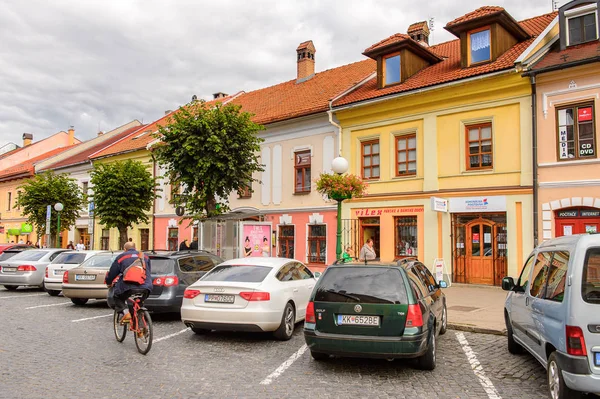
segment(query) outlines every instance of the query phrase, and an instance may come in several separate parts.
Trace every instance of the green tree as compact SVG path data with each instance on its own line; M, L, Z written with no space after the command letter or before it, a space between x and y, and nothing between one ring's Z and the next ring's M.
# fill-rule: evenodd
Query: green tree
M44 173L36 175L27 181L18 188L22 190L17 200L17 205L21 207L23 215L28 218L28 223L33 225L37 236L41 237L45 232L47 205L52 205L50 228L51 237L55 237L57 232L57 213L54 209L54 205L59 202L63 204L64 207L60 214L61 220L61 231L68 230L74 225L84 203L83 197L75 179L70 178L63 174L54 174L51 170Z
M263 140L256 135L265 128L251 121L252 114L241 111L241 105L226 104L209 105L203 101L198 101L180 108L172 117L169 124L160 128L156 135L162 141L153 149L157 161L167 169L166 176L172 184L179 185L182 191L179 195L172 197L171 202L175 207L184 206L187 219L193 219L214 216L229 210L226 200L232 192L240 192L254 181L253 173L265 170L259 160L260 144Z
M107 163L94 164L94 168L91 174L91 181L94 191L95 216L99 218L101 224L109 228L116 227L119 231L121 249L127 240L127 229L132 227L134 223L147 223L149 219L147 214L151 209L154 201L157 196L155 179L142 162L130 160Z

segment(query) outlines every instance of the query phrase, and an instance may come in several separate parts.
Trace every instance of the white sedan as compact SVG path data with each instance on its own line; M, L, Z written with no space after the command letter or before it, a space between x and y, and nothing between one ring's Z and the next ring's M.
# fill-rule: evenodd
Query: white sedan
M185 290L181 311L181 320L197 334L201 334L214 330L270 332L279 340L289 340L292 336L296 322L304 320L309 297L316 283L313 273L302 263L293 259L264 257L234 259L221 263Z
M84 261L97 254L107 252L105 251L94 250L84 251L76 251L72 251L64 252L57 256L46 268L44 282L46 290L50 296L55 296L59 295L62 289L63 276L65 272L79 266Z

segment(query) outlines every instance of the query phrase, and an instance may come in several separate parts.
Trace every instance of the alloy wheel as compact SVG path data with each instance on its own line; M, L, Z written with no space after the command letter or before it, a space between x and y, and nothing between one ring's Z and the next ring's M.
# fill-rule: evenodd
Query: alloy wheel
M442 329L445 330L446 330L447 326L447 309L444 305L442 317Z
M285 322L286 333L289 337L293 334L294 326L294 322L293 318L294 312L292 307L288 306L286 309Z
M553 399L558 399L560 394L560 380L558 366L555 361L551 361L548 366L548 383L550 394Z

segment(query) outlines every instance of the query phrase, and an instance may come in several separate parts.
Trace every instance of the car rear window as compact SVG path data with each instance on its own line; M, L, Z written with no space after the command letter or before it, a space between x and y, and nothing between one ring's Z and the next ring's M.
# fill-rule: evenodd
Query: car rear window
M85 259L87 254L83 253L61 253L50 263L55 264L78 264L82 263Z
M155 257L150 257L151 273L154 274L166 274L173 273L174 269L174 260L169 258Z
M12 258L18 254L22 252L23 251L13 251L7 250L0 254L0 261L3 261Z
M582 288L582 294L584 301L594 304L600 304L600 248L590 248L587 252L583 269Z
M109 269L114 259L118 255L114 254L99 254L91 257L84 261L81 265L81 267L90 268Z
M403 278L399 270L394 268L380 267L361 267L353 266L341 268L331 268L320 278L314 300L321 302L350 302L373 303L402 304L408 303L407 295Z
M203 281L219 281L242 282L255 283L262 282L272 269L272 268L263 266L237 265L222 265L216 267L200 279Z
M15 256L11 258L11 260L16 261L20 260L29 261L36 261L42 258L43 256L47 254L47 252L45 251L25 250Z

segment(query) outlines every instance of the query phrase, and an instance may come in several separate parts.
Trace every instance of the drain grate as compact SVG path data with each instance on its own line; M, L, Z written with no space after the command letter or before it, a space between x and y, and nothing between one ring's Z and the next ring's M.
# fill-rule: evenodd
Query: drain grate
M447 309L449 310L454 310L464 312L469 312L480 309L480 308L475 307L463 306L452 306Z

